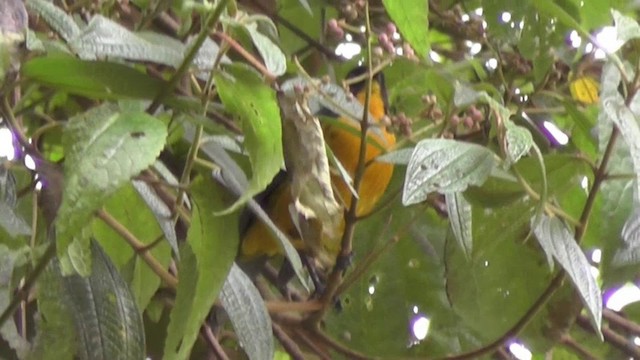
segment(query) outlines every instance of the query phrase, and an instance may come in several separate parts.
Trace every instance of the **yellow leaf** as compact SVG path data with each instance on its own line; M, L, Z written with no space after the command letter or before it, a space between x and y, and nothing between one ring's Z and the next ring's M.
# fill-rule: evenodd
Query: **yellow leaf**
M599 86L598 82L594 79L590 77L586 76L582 76L577 78L570 83L570 90L572 98L586 105L597 103L599 100Z

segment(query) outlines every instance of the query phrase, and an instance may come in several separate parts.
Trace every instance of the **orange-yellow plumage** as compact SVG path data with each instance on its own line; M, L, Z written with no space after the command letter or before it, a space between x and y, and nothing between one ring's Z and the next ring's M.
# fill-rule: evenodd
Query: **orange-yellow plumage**
M365 159L366 167L360 183L357 215L361 216L370 212L383 195L391 179L393 172L393 164L381 163L372 161L385 149L389 148L395 144L395 136L384 128L380 126L379 131L369 131ZM340 119L340 125L334 126L328 125L323 128L326 143L351 177L355 174L358 164L360 149L360 129L352 120ZM293 200L289 187L285 182L276 189L268 198L264 206L266 211L277 226L294 241L294 245L299 249L304 248L290 215L289 206ZM280 253L280 247L267 228L262 222L256 221L247 230L242 241L241 253L244 258L253 258L261 255L272 256ZM378 124L385 114L384 84L373 80L369 105L369 111ZM337 192L336 197L343 200L345 207L349 208L352 198L351 192L340 175L332 175L332 181L334 188ZM328 253L336 254L340 247L340 233L337 238L329 239L323 239L323 246ZM365 99L365 91L360 91L356 96L362 104ZM352 132L346 129L351 126Z

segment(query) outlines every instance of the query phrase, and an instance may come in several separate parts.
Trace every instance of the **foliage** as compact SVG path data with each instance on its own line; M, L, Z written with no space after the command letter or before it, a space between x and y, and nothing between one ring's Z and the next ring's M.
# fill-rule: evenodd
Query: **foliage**
M446 0L276 0L90 1L2 0L0 10L0 358L29 359L374 358L508 358L523 346L536 358L640 358L637 304L615 309L612 300L623 285L635 282L640 258L640 126L640 50L640 27L630 2L562 0L475 0L462 2ZM385 132L340 83L353 66L365 64L369 70L363 79L384 71L390 106L383 125L397 136L396 146L375 139L361 145L385 150L376 160L396 166L391 184L372 213L357 217L357 199L348 208L336 210L329 179L341 178L356 193L366 165L362 160L352 177L322 140L320 123L379 140ZM293 174L296 199L288 208L302 239L339 230L339 255L308 246L306 252L274 223L261 204L285 163ZM262 221L278 241L280 255L258 261L239 254L242 233L251 221ZM343 56L348 48L360 50L351 60ZM338 225L330 218L345 213Z

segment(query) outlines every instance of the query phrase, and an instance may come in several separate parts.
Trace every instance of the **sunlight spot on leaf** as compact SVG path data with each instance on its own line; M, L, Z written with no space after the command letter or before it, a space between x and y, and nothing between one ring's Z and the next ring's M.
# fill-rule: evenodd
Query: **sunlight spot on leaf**
M581 181L581 186L584 190L588 190L589 186L589 182L588 177L584 176Z
M419 315L413 319L411 328L413 337L414 337L414 341L412 341L411 345L415 345L424 339L425 339L428 334L430 326L430 319L423 315Z
M519 360L528 360L532 359L532 354L530 350L528 349L522 344L515 342L513 342L513 343L509 345L509 349L512 354Z
M36 165L34 159L29 155L25 155L24 162L26 167L31 170L35 170L36 169Z
M607 299L606 303L606 307L610 309L615 311L619 311L626 306L633 303L640 301L640 289L635 284L631 283L627 283L617 290Z
M567 144L569 139L567 135L562 132L556 125L546 120L543 124L544 128L548 131L555 141L561 145L565 145Z
M468 14L465 14L461 15L461 20L464 22L468 22L470 20L470 16Z
M640 346L640 337L634 337L633 342L636 346Z
M368 291L369 295L373 295L375 292L375 286L371 285L368 287Z
M602 254L602 250L600 249L594 249L591 255L591 259L593 263L599 264L601 261ZM585 178L586 180L586 177Z
M511 13L504 11L501 15L501 21L505 23L506 23L510 22L512 17L511 14Z
M486 61L485 65L488 69L492 71L496 70L498 66L498 62L496 58L492 58Z
M352 42L343 42L345 43L341 43L336 47L335 54L344 58L349 59L353 58L355 56L360 54L361 52L361 47L358 43Z
M568 39L570 43L570 46L574 48L578 48L581 44L582 43L582 39L576 30L573 30L569 35Z
M442 56L438 53L432 50L429 52L429 56L431 60L438 63L442 63L443 61L443 60Z
M596 43L598 47L608 53L612 53L617 51L624 43L623 41L618 38L618 33L616 28L612 26L606 26L601 29L595 36Z

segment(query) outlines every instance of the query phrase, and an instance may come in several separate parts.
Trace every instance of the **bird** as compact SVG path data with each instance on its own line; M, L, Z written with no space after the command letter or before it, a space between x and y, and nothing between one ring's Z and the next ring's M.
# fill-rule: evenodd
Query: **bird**
M378 127L375 131L370 129L367 134L365 161L365 168L361 180L358 195L359 199L355 214L360 217L370 213L386 191L393 174L394 164L372 161L378 156L395 145L396 140L395 135L382 124L387 111L387 97L383 74L379 72L372 77L368 111L374 120L372 127ZM292 195L287 183L287 175L281 171L263 193L259 194L256 198L274 223L290 238L297 249L302 250L306 247L299 235L290 214L289 206L292 202ZM360 125L352 120L339 117L338 123L324 124L323 129L325 142L351 178L355 175L358 166L361 142ZM277 240L273 236L265 224L255 219L245 222L241 231L241 244L240 249L241 259L253 259L264 256L272 257L282 252ZM339 173L331 174L331 181L338 198L342 200L345 209L349 208L353 196L349 185ZM335 258L340 250L341 230L334 237L322 240L325 251ZM349 90L360 103L364 104L367 90L365 79L349 85ZM369 71L365 66L358 66L347 74L346 79L361 78ZM338 228L343 230L344 222Z

